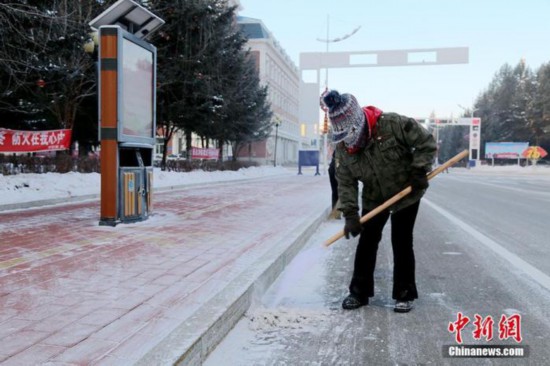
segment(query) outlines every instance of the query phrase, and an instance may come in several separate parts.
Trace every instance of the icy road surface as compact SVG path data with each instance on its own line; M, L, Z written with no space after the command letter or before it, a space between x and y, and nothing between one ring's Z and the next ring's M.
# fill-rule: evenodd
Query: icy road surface
M248 312L206 361L205 365L395 365L413 364L543 365L550 365L550 350L547 346L550 332L550 256L548 220L550 215L550 177L546 175L481 174L458 169L432 179L430 189L422 203L415 231L415 244L417 263L417 279L420 296L410 314L393 313L391 294L392 258L388 223L380 247L376 274L376 293L369 306L353 311L342 311L340 304L346 293L351 273L356 240L340 240L327 249L321 248L322 242L342 228L343 220L335 220L324 223L278 280ZM515 359L493 358L448 358L443 356L443 346L456 345L456 334L448 331L449 323L456 322L459 312L471 319L462 331L463 344L523 346L529 356ZM507 319L515 315L521 315L521 342L517 343L517 336L500 339L499 322L503 316ZM475 314L494 320L492 339L473 339Z

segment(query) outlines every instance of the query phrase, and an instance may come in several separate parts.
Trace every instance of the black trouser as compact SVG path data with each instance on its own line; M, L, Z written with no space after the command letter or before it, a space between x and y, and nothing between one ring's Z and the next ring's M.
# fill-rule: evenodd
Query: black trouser
M334 158L333 158L329 166L329 167L328 171L332 194L331 199L332 197L332 208L333 210L336 206L338 201L338 182L335 175L335 162Z
M420 201L419 201L391 215L391 239L394 259L393 286L392 298L398 300L412 300L418 297L415 280L415 260L413 246L413 231ZM391 213L386 210L364 223L356 252L353 275L349 289L351 293L364 300L374 295L374 274L377 252L383 229ZM363 211L364 216L368 211Z

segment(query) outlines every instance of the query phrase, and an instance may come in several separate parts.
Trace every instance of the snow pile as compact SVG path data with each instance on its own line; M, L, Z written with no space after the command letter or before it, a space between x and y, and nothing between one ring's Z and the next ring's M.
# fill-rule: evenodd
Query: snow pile
M291 308L278 307L273 309L259 308L249 311L245 315L249 322L249 329L256 331L269 331L286 329L287 330L307 330L313 328L318 329L320 324L323 324L332 313L328 310L291 309Z
M68 198L95 194L99 196L101 179L100 174L96 173L89 173L85 174L72 172L63 174L57 173L33 174L22 174L6 176L0 175L0 205L63 198ZM296 171L280 167L261 166L240 169L239 171L217 171L213 172L195 171L185 173L179 172L169 172L155 169L153 182L154 188L181 186L204 183L209 183L256 178L287 174L296 174Z

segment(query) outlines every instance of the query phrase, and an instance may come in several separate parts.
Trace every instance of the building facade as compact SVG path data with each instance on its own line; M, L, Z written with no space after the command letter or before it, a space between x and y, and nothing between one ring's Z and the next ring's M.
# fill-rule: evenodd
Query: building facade
M298 151L306 147L309 143L305 136L304 127L300 123L299 115L300 73L298 67L294 64L281 46L265 26L261 20L247 17L237 16L237 22L241 29L248 39L248 46L255 60L261 83L268 86L268 100L274 115L273 120L276 126L267 140L251 144L248 149L242 149L237 156L241 159L248 158L264 164L274 163L278 165L287 164L294 164L298 162Z

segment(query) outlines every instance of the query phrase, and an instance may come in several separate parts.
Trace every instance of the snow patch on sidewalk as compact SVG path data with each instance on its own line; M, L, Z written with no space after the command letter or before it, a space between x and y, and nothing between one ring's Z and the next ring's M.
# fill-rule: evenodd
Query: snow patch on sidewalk
M100 195L101 177L99 173L80 173L70 172L68 173L21 174L6 176L0 174L0 205L30 202L44 200L70 198L78 196ZM296 175L295 171L281 167L262 166L258 167L243 168L237 171L219 171L209 172L203 171L181 172L168 172L155 168L153 182L154 188L181 186L204 183L211 183L283 175Z

